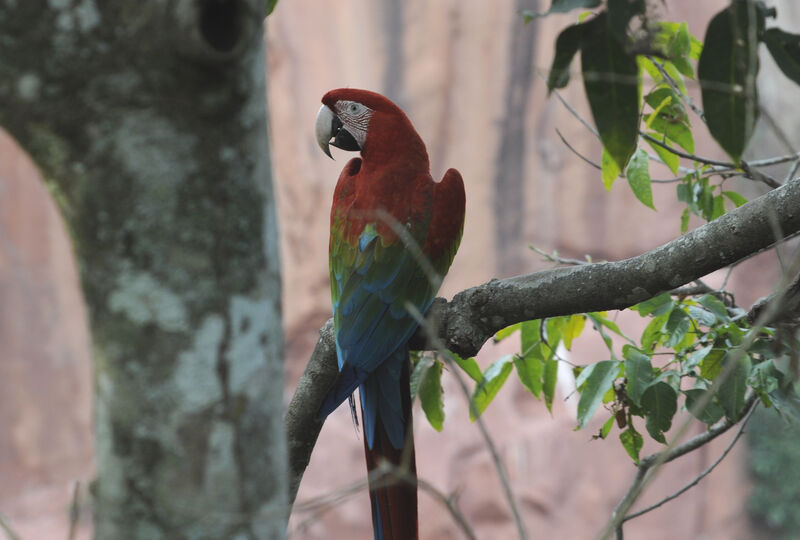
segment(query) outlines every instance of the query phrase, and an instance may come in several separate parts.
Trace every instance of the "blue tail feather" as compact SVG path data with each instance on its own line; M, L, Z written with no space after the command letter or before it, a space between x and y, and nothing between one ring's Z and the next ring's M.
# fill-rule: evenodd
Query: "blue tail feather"
M323 419L331 413L359 387L367 377L368 373L358 369L348 364L344 364L333 386L329 391L320 408L318 415L319 418Z

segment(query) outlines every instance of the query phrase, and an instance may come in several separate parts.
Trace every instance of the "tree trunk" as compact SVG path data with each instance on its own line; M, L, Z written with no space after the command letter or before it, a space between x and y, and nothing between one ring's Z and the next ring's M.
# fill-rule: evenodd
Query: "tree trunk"
M121 0L6 0L0 6L0 122L31 155L46 178L68 224L78 258L84 295L89 309L96 361L96 426L98 478L94 487L96 535L99 539L270 538L283 536L286 520L286 454L282 420L282 338L276 220L266 132L265 83L262 26L265 4L256 0L152 0L132 3Z

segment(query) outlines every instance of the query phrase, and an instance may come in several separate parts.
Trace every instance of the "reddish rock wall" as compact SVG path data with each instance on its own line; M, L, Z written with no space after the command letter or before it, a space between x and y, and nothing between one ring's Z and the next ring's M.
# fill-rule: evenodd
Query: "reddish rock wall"
M467 184L468 215L463 244L442 291L446 296L491 278L546 266L527 246L533 244L566 256L616 259L638 254L678 235L678 209L671 186L654 188L658 215L637 203L622 180L607 194L596 172L571 153L558 139L556 128L580 151L597 160L600 152L597 143L556 99L547 99L539 71L548 67L556 34L572 17L551 17L523 27L517 9L537 6L535 1L460 2L456 0L399 2L283 0L267 23L270 122L281 222L288 360L288 396L330 311L327 271L327 215L334 184L345 157L330 162L317 148L310 133L322 93L338 86L366 87L384 92L403 106L428 145L434 176L453 166L461 170ZM73 482L92 477L90 345L67 235L32 165L5 136L0 145L0 424L0 512L9 516L24 539L63 538ZM601 528L635 470L617 442L590 442L595 427L574 433L574 403L557 401L552 417L513 380L486 412L486 420L503 457L532 538L590 538ZM480 538L511 538L515 531L488 455L451 375L445 378L447 424L436 434L416 411L419 474L445 493L457 492L459 503ZM747 486L741 446L708 478L681 499L626 526L627 538L750 538L743 510ZM300 503L364 477L362 447L345 410L339 410L327 422L298 497ZM367 538L370 534L368 500L363 492L325 513L296 512L290 525L294 538ZM677 489L716 458L727 441L720 441L669 466L642 499L643 505ZM767 291L774 277L771 256L754 259L733 277L739 300L744 305ZM430 496L421 495L422 538L459 538L450 517ZM669 2L668 18L688 21L693 32L702 35L707 20L725 1ZM570 358L578 364L605 358L597 339L578 342ZM562 95L586 116L582 87L576 79ZM483 364L514 349L512 343L484 349L480 359ZM634 335L642 325L636 316L623 312L620 317ZM699 153L719 154L706 136Z

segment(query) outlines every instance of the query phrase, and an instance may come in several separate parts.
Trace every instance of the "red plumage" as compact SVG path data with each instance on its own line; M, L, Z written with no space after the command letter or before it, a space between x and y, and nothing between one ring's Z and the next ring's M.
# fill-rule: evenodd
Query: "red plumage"
M328 92L322 99L324 115L318 116L318 141L327 154L329 143L349 150L359 149L362 157L349 160L342 171L333 196L330 245L332 295L341 375L322 409L330 412L358 386L361 394L365 453L369 472L376 470L385 459L403 474L369 480L375 539L410 540L418 537L416 476L409 385L408 341L419 322L404 309L408 302L424 313L430 307L441 280L433 278L424 263L441 277L447 272L460 241L465 211L464 184L458 171L450 168L439 183L431 178L426 147L404 113L386 97L365 90L341 89Z

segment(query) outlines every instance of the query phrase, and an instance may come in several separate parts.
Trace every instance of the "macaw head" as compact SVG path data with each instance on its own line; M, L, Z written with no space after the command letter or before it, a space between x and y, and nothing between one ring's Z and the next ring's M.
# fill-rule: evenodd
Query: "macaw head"
M325 154L332 158L329 145L348 151L360 151L362 156L366 160L374 157L375 161L385 161L393 158L409 159L408 151L417 154L427 165L428 159L423 143L403 111L387 98L377 93L365 90L344 88L327 92L322 99L322 104L316 117L315 130L316 140Z

